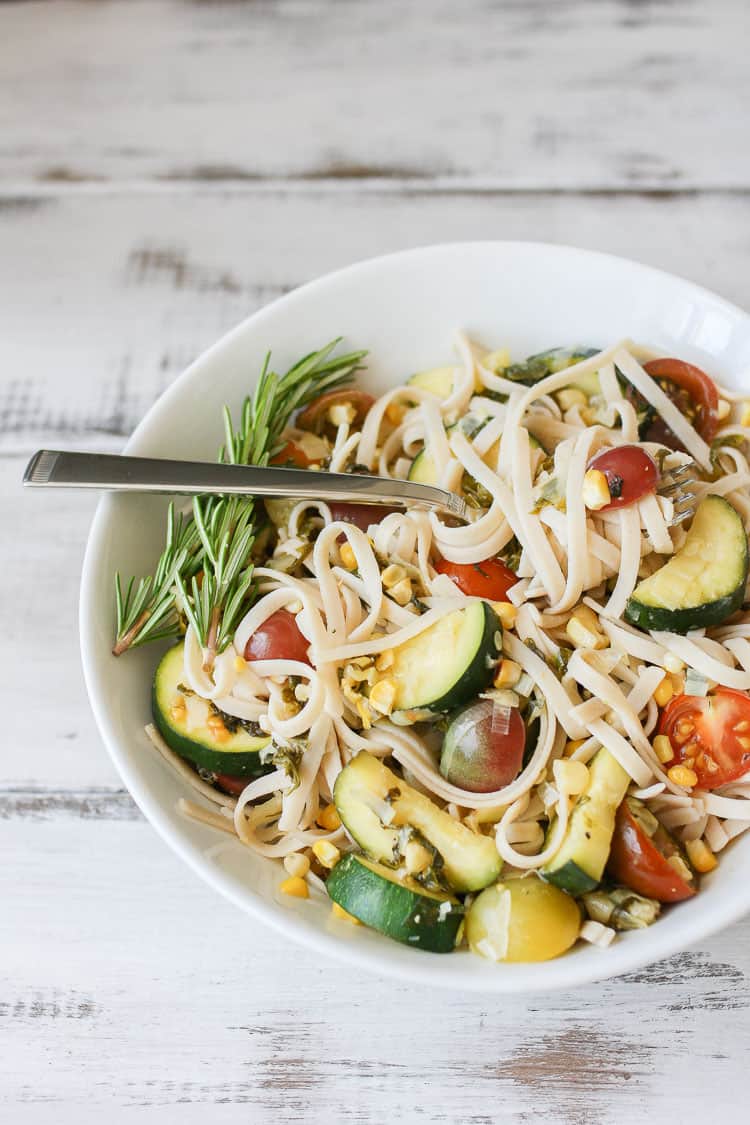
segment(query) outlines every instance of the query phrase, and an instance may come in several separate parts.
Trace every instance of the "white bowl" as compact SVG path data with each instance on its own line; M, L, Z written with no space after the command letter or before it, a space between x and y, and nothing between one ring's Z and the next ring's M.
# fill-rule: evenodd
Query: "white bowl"
M221 406L226 402L235 409L252 386L269 347L279 367L342 333L347 346L370 348L370 367L362 382L379 393L416 370L447 362L458 327L493 347L508 346L515 357L563 344L606 345L625 336L697 363L729 383L750 385L750 316L699 286L627 260L561 246L522 243L482 242L441 245L387 256L349 267L306 285L253 315L196 361L153 406L128 443L127 452L146 455L213 459L221 438ZM293 900L277 894L282 868L209 829L180 817L174 803L187 789L149 745L143 729L150 716L150 681L158 652L147 646L116 660L110 653L113 631L113 573L148 573L161 547L166 500L154 497L119 496L103 498L93 522L82 577L80 619L83 665L91 702L102 735L119 773L143 812L166 841L206 881L255 918L312 947L359 966L413 982L486 992L510 992L565 987L624 972L675 952L728 924L750 909L750 839L736 842L695 899L670 910L650 929L623 936L606 952L582 944L560 959L541 964L494 965L465 951L448 956L418 952L331 916L327 902Z

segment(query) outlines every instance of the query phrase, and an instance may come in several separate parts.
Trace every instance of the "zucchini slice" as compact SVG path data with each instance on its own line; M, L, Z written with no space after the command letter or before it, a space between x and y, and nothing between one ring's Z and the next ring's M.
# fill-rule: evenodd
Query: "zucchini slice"
M477 600L447 615L409 641L393 650L394 663L382 677L395 681L396 689L393 705L393 711L424 710L443 712L460 706L486 689L491 681L494 665L501 648L501 626L494 612L486 602Z
M182 687L184 676L184 644L180 643L168 651L158 665L153 682L152 707L155 724L170 748L199 768L249 780L263 775L275 767L261 763L260 751L271 742L268 736L257 737L251 734L238 724L234 731L219 732L219 736L206 725L213 715L209 702L184 691Z
M339 861L328 876L326 888L331 899L364 924L395 940L430 952L447 953L454 950L464 911L457 899L428 890L410 878L400 879L393 870L376 863L361 855L350 853Z
M624 797L631 778L607 749L601 748L589 765L590 776L587 788L579 797L571 814L561 846L541 872L543 878L573 895L585 893L596 888L601 880L609 855L615 824L616 811Z
M625 616L630 623L646 630L661 630L682 634L694 629L719 624L742 606L748 575L748 540L741 517L728 501L716 495L708 495L700 503L683 546L666 564L636 587L626 607Z
M413 829L438 853L440 870L452 888L460 892L478 890L493 882L500 873L502 862L493 839L477 834L442 810L430 799L410 786L368 752L362 750L339 774L334 787L334 801L341 820L352 838L376 862L393 867L398 866Z

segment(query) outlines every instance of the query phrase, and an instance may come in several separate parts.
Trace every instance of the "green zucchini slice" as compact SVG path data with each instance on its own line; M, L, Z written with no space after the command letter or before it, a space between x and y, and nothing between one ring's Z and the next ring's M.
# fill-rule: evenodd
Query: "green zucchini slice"
M631 778L606 748L601 748L589 765L590 776L587 788L579 797L571 814L561 846L541 872L543 878L573 895L585 893L596 888L601 880L609 855L615 824L616 812L628 788Z
M453 889L460 892L478 890L494 881L500 873L502 862L493 839L477 834L442 810L430 799L410 786L368 752L362 750L339 774L334 787L334 801L340 817L349 834L372 860L393 867L398 866L409 839L417 832L437 853L434 869L439 870Z
M682 548L661 568L637 586L626 607L625 616L630 623L646 630L660 630L683 634L693 629L719 624L742 606L748 575L748 540L741 517L728 501L716 495L708 495L700 503Z
M209 702L194 696L184 689L184 644L180 643L168 651L158 665L153 682L152 709L155 723L165 741L175 752L198 768L235 777L251 779L261 776L275 767L262 763L260 752L271 742L268 736L257 737L251 734L238 723L235 729L219 739L206 724L213 714Z
M331 899L364 924L397 941L431 952L446 953L454 950L464 911L457 899L425 889L411 878L400 879L393 870L376 863L361 855L350 853L339 861L328 876L326 888Z
M384 678L395 680L396 689L393 711L424 710L443 712L460 706L486 689L491 681L494 666L501 648L501 626L494 612L486 602L477 600L447 615L409 641L394 649L394 663L384 674Z

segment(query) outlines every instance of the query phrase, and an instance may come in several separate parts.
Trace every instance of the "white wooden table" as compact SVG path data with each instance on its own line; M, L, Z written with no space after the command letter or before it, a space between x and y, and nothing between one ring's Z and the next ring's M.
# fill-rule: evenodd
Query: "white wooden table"
M146 408L185 364L229 327L268 300L311 277L364 256L439 240L492 237L547 239L620 252L692 277L744 305L750 304L749 9L746 0L509 0L505 3L294 0L242 3L112 1L0 4L0 462L3 568L0 583L0 1118L9 1123L116 1121L371 1122L689 1122L747 1122L746 1077L750 1056L750 920L637 975L565 994L489 1000L406 988L317 958L253 923L195 879L146 825L113 771L90 716L79 667L76 621L78 574L94 500L80 495L23 495L19 483L26 457L39 443L118 449Z

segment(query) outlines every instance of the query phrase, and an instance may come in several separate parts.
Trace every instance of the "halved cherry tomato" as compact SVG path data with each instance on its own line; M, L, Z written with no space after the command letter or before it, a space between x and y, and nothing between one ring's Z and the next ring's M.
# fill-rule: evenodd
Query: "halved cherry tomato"
M241 778L235 777L225 774L215 774L215 783L223 790L228 793L234 795L239 795L250 782L252 778Z
M309 644L300 631L292 614L282 609L271 615L250 637L245 647L244 656L246 661L275 660L281 659L299 661L310 665L308 654Z
M348 523L366 531L371 524L380 522L389 514L399 509L381 505L374 505L340 502L334 502L328 502L333 520Z
M271 464L283 466L292 466L302 468L307 468L313 461L307 455L302 447L289 439L279 451L271 460Z
M321 432L327 420L328 410L334 405L348 403L352 405L356 412L353 425L360 425L369 410L375 401L373 397L365 392L352 389L341 389L327 392L306 406L297 417L296 423L299 428L311 430L317 433Z
M696 772L699 788L713 789L739 778L750 771L750 696L743 692L725 687L718 687L707 697L681 695L674 698L667 704L660 719L659 732L668 737L675 754L674 764L683 763Z
M508 590L517 583L518 577L500 559L490 558L474 564L459 564L440 558L434 564L438 573L447 575L463 593L493 601L507 601Z
M451 783L471 792L493 792L511 783L519 773L522 766L526 737L526 729L519 707L505 707L487 699L479 699L454 715L445 737L440 760L440 772Z
M653 835L649 835L638 818L639 801L627 797L618 808L608 864L608 872L616 881L645 896L664 902L677 902L693 896L697 890L669 862L669 856L679 856L688 871L688 866L679 846L660 824Z
M644 365L644 370L659 382L665 392L694 426L702 438L710 444L718 430L718 392L714 381L698 367L675 358L662 358L650 361ZM673 449L684 449L682 445L660 416L656 416L642 435L644 440L657 441Z
M645 451L638 446L630 444L603 450L590 460L587 467L602 472L607 479L612 500L602 510L609 510L623 507L634 503L655 490L658 477L658 470L655 462Z

